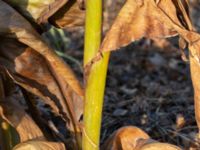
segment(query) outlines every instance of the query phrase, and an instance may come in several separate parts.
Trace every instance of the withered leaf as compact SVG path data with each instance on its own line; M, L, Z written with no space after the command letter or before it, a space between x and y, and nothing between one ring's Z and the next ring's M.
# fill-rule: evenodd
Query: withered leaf
M0 82L1 88L2 90L0 91L2 96L0 98L0 116L15 128L19 134L20 138L21 143L22 142L33 139L45 139L45 138L41 130L40 129L29 115L25 112L25 108L20 105L19 103L19 99L20 97L15 96L14 93L14 88L10 88L15 86L11 85L8 84L12 84L12 82L10 82L8 78L4 79L2 77L2 72L0 75ZM8 87L5 87L5 82L7 86L8 85Z
M5 43L1 43L1 57L3 61L0 65L7 69L11 70L11 75L17 84L19 84L31 92L40 96L44 99L54 99L54 102L60 103L64 109L64 113L67 113L68 118L64 117L71 127L69 129L77 130L78 121L82 115L83 97L83 91L81 86L70 67L63 62L55 53L44 41L40 35L33 29L29 22L11 7L4 2L0 0L0 36L5 38ZM15 39L10 41L12 44L7 43L9 39ZM58 110L60 108L57 103Z
M47 0L43 1L39 0L27 0L29 1L25 0L3 0L10 5L26 17L33 21L33 22L37 22L38 20L47 9L49 9L49 6L56 0Z
M1 41L4 43L0 45L0 64L8 70L16 83L20 85L28 91L38 96L43 99L45 103L50 105L54 112L58 115L65 113L67 114L70 121L70 116L69 111L71 111L75 115L72 117L79 119L82 114L83 99L75 93L69 88L65 89L65 93L68 93L67 97L65 97L60 89L60 84L58 84L49 66L44 57L32 49L14 40L10 39L5 39ZM70 110L66 106L67 103L71 108ZM70 124L73 122L67 122Z
M51 23L57 26L58 27L67 27L82 26L84 22L84 11L80 10L79 8L79 4L83 2L72 0L68 1L69 0L47 0L43 1L39 0L28 0L30 1L24 0L3 0L9 4L13 7L30 21L39 25L41 25L44 23L48 22L49 18L51 18Z
M64 144L63 144L59 142L52 142L40 141L34 140L36 141L30 141L19 144L12 149L15 150L66 150Z
M17 105L17 100L7 96L6 101L2 102L0 102L0 115L16 129L19 134L21 143L22 142L25 141L32 139L45 139L45 138L42 132L36 124L32 119L18 103Z
M70 1L66 4L51 17L49 18L49 22L53 25L59 28L65 28L74 27L83 26L84 24L85 12L79 8L81 4L78 3L72 0L73 1ZM80 3L82 3L81 1Z
M26 20L18 13L8 5L2 1L0 1L0 36L8 36L12 38L15 38L20 42L30 47L45 57L50 64L55 70L56 68L56 72L61 75L77 94L82 95L83 95L83 92L81 87L74 74L68 65L65 64L55 53L47 44L42 38L32 27L28 21Z
M128 127L123 127L119 129L111 135L108 139L103 145L101 148L103 150L135 150L137 148L139 140L147 140L151 138L145 132L140 129L136 127L130 126L126 126Z
M3 66L7 69L8 69L16 81L16 82L29 91L40 97L45 100L45 103L50 105L55 113L59 114L59 109L55 103L59 99L63 99L58 86L50 71L47 63L44 57L32 49L20 43L13 39L3 39L1 40L0 49L0 62L1 66ZM53 97L57 98L58 99L53 99L55 98ZM55 94L50 94L53 93Z
M138 40L144 37L151 38L158 38L169 37L177 35L177 33L175 29L166 21L161 19L160 10L157 6L156 2L153 0L138 1L136 0L127 0L127 1L121 10L116 19L110 30L109 30L104 39L101 47L101 51L109 51L119 49L119 48L127 45L131 42ZM170 11L169 17L170 16L177 24L180 24L176 15L176 9L171 0L167 1L165 0L161 0L159 3L160 7L161 7L168 12Z
M146 144L139 148L141 149L138 150L182 150L182 149L174 145L166 143L153 142L151 143Z
M154 140L150 139L150 138L147 133L136 127L130 126L126 126L128 127L123 127L119 129L112 135L108 139L103 145L101 149L104 150L182 150L178 147L167 143L160 143Z

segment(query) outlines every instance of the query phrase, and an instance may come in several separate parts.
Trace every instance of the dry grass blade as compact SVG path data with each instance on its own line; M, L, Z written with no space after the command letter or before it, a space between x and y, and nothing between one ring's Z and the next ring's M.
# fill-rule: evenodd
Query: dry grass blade
M57 142L52 142L40 141L34 140L36 141L30 141L23 143L20 144L14 147L13 150L66 150L64 144Z

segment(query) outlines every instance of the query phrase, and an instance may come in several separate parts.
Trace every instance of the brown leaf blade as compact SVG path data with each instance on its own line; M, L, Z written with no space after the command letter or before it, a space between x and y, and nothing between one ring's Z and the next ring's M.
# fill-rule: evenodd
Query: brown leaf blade
M2 89L1 92L3 91L4 92L3 97L1 97L0 102L0 116L15 128L19 134L21 142L33 139L45 139L45 138L41 130L40 129L32 119L25 111L25 107L24 109L19 103L19 97L16 97L14 94L13 85L10 84L12 84L9 80L11 79L6 78L2 78L2 72L0 75L0 81L1 87L3 87L3 90ZM5 87L5 82L7 86L8 84L8 87Z
M105 142L101 148L103 150L132 150L136 149L137 145L140 139L141 140L148 140L150 137L145 132L140 129L136 127L130 126L126 126L128 127L123 127L118 130L110 136L106 142Z
M66 4L51 17L49 18L49 22L53 25L59 28L64 28L79 27L84 26L84 24L85 12L79 8L79 3L74 1L70 1Z
M182 150L182 149L174 145L166 143L153 142L153 143L146 144L139 149L141 150Z
M78 122L83 111L83 90L79 82L70 67L62 61L48 45L44 41L41 36L37 33L27 20L12 8L4 2L0 0L0 36L6 39L4 40L10 39L14 39L14 40L10 47L9 43L2 43L2 50L0 55L3 60L4 61L0 64L3 68L7 68L11 70L10 76L14 79L16 83L22 86L29 91L39 96L44 99L54 99L54 103L56 103L57 110L61 111L64 110L62 114L68 123L68 128L76 133L76 132L80 130L79 127ZM37 64L39 66L33 66ZM79 105L76 109L75 107ZM9 62L11 59L11 63Z
M63 28L70 27L83 26L84 20L84 11L80 10L79 6L81 2L73 0L67 1L69 0L47 0L43 1L37 0L39 1L32 0L26 1L28 0L18 0L20 1L12 0L3 0L7 3L13 7L30 21L37 24L37 25L41 25L48 22L49 18L52 24L58 27Z
M30 150L28 149L33 150L66 150L64 144L57 142L52 142L40 141L34 140L36 141L30 141L23 143L19 144L12 149L15 150Z
M140 39L144 37L149 38L160 38L169 37L177 35L177 33L173 27L171 26L165 21L161 19L159 14L159 10L157 7L157 5L154 0L146 0L141 3L140 3L136 0L128 0L123 7L111 28L106 35L106 36L103 41L102 45L100 49L102 51L110 51L118 49L121 47L128 45L130 43ZM161 1L160 4L162 4L167 11L171 10L170 11L171 15L170 15L175 21L179 23L178 19L175 14L176 14L176 10L171 1Z
M180 148L174 145L166 143L160 143L155 141L151 139L150 138L147 133L136 127L130 126L126 126L128 127L123 127L119 129L112 135L108 139L103 145L101 149L104 150L181 150Z

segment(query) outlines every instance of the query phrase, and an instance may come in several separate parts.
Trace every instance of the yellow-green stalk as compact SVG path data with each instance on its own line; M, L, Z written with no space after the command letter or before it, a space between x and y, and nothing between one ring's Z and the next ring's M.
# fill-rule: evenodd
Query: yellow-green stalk
M82 144L83 146L83 150L97 150L99 149L100 133L101 125L102 111L104 96L104 94L106 79L107 70L109 58L110 53L104 53L103 55L103 59L93 64L88 76L85 78L87 78L85 92L85 100L84 117L83 136L83 140ZM96 55L100 47L101 42L102 26L102 0L87 0L86 3L86 14L85 35L84 58L84 66L86 66Z
M8 123L4 121L0 118L0 130L1 134L0 137L1 135L0 141L1 139L0 144L2 143L1 147L2 146L3 146L2 148L6 150L12 150L13 147L18 143L19 143L19 138L16 132Z

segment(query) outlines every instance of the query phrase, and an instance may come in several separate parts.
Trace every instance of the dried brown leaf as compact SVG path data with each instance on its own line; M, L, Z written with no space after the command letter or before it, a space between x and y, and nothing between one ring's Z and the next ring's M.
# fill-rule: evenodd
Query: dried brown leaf
M157 142L154 140L150 139L150 138L147 133L136 127L130 126L126 127L123 127L116 131L103 145L101 149L104 150L182 150L178 147L167 143L161 143Z
M43 1L39 0L3 0L7 3L13 7L27 18L30 20L34 21L32 22L37 22L39 18L43 15L52 3L54 3L55 0L47 0Z
M12 149L14 150L66 150L64 144L57 142L50 142L42 141L38 141L34 140L36 141L30 141L23 143L19 144Z
M136 127L130 126L126 126L128 127L123 127L118 130L110 137L109 138L103 145L101 149L104 150L132 150L136 149L137 145L140 140L148 140L150 137L145 132L140 129Z
M9 85L10 79L6 78L7 79L3 79L1 75L0 82L2 88L1 92L3 92L4 93L0 95L3 95L0 100L0 117L1 117L14 127L16 129L20 136L20 140L21 142L33 139L45 139L45 138L41 130L40 129L32 119L25 111L25 108L20 105L19 102L19 97L16 96L15 97L13 88L7 88L10 87L12 87L12 85ZM7 86L8 85L8 87L6 87L5 86L5 82Z
M80 118L82 114L83 99L83 91L79 83L70 67L63 62L55 53L44 41L40 35L34 30L27 20L12 8L4 2L0 0L0 36L5 38L5 43L1 43L1 54L3 61L0 65L7 68L11 70L10 74L16 82L31 92L40 96L45 99L54 99L54 102L60 103L64 109L64 113L68 114L68 118L65 118L69 124L71 129L76 130L77 123ZM6 40L10 38L16 39L15 43L12 39L13 44L9 43L6 44ZM16 41L18 41L24 44L21 44ZM57 103L57 107L60 108ZM8 62L11 61L12 63Z
M84 4L80 4L74 1L70 1L66 4L58 11L49 19L49 22L53 25L60 28L66 28L73 27L84 26L84 24L85 12L79 8L81 7L79 6ZM82 3L81 1L80 3ZM81 6L82 7L84 6Z
M36 51L46 58L52 67L56 69L56 72L61 75L77 94L82 95L83 95L83 92L81 87L75 76L69 66L64 63L55 53L46 43L39 34L35 31L27 20L26 20L18 13L3 1L0 1L0 35L3 36L8 36L12 38L15 38L20 42L28 46Z
M18 103L17 105L17 100L10 97L6 97L6 102L1 102L0 109L0 115L16 129L20 136L20 140L21 142L26 141L32 139L45 139L43 134L36 124L32 119Z
M152 142L154 143L150 143L146 144L137 150L182 150L182 149L174 145L166 143Z
M79 6L83 4L82 3L81 1L76 2L75 0L69 0L71 1L65 0L47 0L43 1L39 0L28 0L30 1L24 0L17 0L19 1L13 0L3 0L13 7L30 21L39 25L40 25L47 22L50 17L51 23L57 26L58 27L67 27L82 26L84 22L84 11L79 10Z
M177 35L176 31L168 22L161 18L162 17L160 14L160 10L154 0L136 1L138 0L127 0L127 1L121 10L116 19L114 23L104 39L101 47L101 51L109 51L119 49L119 48L127 45L131 42L138 40L144 37L151 38L158 38L169 37ZM163 8L166 12L167 14L170 10L169 17L173 19L173 21L179 25L180 25L179 21L176 15L176 9L171 0L167 1L166 0L162 0L159 2L159 6Z

